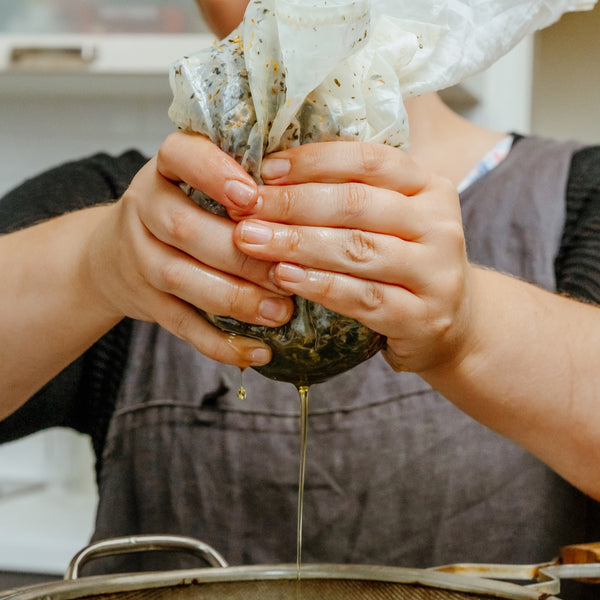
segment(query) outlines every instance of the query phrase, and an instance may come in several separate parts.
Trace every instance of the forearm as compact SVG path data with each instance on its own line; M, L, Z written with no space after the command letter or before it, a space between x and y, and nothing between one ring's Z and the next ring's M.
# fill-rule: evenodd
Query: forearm
M6 417L48 381L81 354L103 334L119 321L120 316L98 301L88 270L88 251L90 238L109 207L102 206L72 213L5 236L0 237L0 270L4 287L0 297L0 377L3 383L3 392L0 398L0 418Z
M597 476L597 466L600 461L600 372L597 358L600 345L600 309L552 294L507 276L490 271L473 269L475 336L465 352L452 361L421 375L459 408L492 429L522 445L583 491L600 500L600 482Z

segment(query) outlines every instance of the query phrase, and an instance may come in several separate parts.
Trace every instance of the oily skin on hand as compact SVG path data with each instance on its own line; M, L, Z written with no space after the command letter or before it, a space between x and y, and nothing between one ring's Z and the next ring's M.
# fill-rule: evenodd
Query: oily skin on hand
M259 201L247 212L235 231L235 241L240 249L254 258L274 262L270 276L278 286L352 317L388 338L386 357L395 370L423 371L455 354L467 335L467 323L471 320L470 304L466 299L469 286L470 266L467 260L457 192L448 180L428 174L401 151L384 145L349 142L330 142L304 146L270 156L261 173L267 185L261 187ZM238 220L242 214L233 212Z

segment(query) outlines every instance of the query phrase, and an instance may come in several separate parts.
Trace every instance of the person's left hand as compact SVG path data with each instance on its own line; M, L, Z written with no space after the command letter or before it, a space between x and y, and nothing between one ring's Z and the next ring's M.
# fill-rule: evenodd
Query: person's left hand
M251 212L246 214L229 213L238 223L234 236L237 247L251 257L276 263L271 271L272 280L282 288L358 320L388 338L384 355L394 369L423 372L456 358L468 342L471 319L471 266L467 260L457 191L448 180L427 173L400 150L379 144L348 142L329 142L306 145L274 154L265 160L262 175L266 184L260 190L261 197Z

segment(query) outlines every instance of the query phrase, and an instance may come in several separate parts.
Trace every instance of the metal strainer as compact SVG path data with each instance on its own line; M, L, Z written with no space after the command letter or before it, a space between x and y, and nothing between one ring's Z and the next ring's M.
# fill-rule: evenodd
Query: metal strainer
M252 598L259 600L349 600L355 599L368 600L490 600L499 596L488 594L484 595L438 589L416 585L374 581L339 579L316 579L296 581L295 579L280 579L280 580L216 582L209 582L128 593L103 594L83 597L79 600L238 600ZM539 598L535 596L519 596L523 598Z
M352 567L332 565L312 565L305 568L301 581L296 580L295 566L277 567L235 567L219 569L200 569L193 571L174 571L166 573L87 577L78 580L25 588L0 596L4 600L268 600L489 600L501 598L516 600L548 600L556 597L532 591L517 585L494 582L456 575L431 573L408 569L383 569L376 567ZM401 581L385 581L385 577Z
M307 564L302 567L300 581L294 565L228 567L222 556L209 546L191 538L175 536L138 536L101 541L86 547L73 558L63 582L38 585L0 593L0 600L275 600L458 600L558 600L554 595L560 582L551 569L564 569L565 566L540 565L522 568L516 579L534 576L545 582L527 586L465 574L466 566L459 566L461 574L446 572L450 567L435 569L413 569L364 565ZM186 551L202 557L212 568L118 575L79 577L80 568L90 560L110 555L151 550ZM598 565L565 565L579 569L566 576L583 577L598 576ZM505 577L513 572L509 566L499 566L497 572L490 571L490 577ZM478 573L485 573L486 569L479 568Z

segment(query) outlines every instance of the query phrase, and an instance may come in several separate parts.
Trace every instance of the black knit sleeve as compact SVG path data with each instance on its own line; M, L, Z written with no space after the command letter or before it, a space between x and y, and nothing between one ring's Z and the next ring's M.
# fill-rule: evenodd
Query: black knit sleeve
M573 155L567 188L566 215L565 227L560 249L555 262L555 269L558 291L583 301L600 304L600 146L586 147Z
M0 442L9 441L52 426L65 426L90 434L97 453L101 448L125 365L131 323L127 318L106 334L85 353L47 384L16 412L0 422ZM134 175L146 161L145 157L133 150L116 157L99 154L77 161L64 164L41 174L23 183L0 200L0 233L7 233L65 213L118 199L126 189Z
M115 158L103 152L84 159L63 164L27 180L0 199L0 234L17 230L65 213L118 199L125 191L134 175L147 160L136 151L129 151Z

